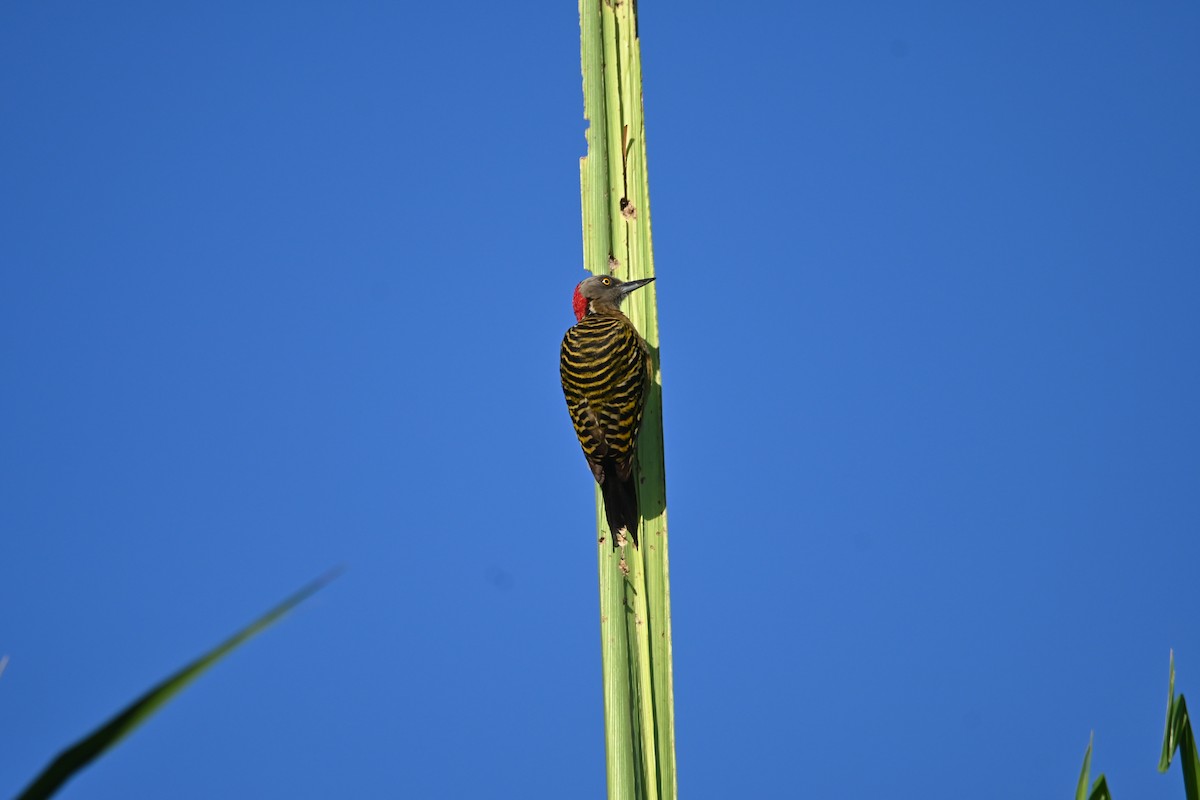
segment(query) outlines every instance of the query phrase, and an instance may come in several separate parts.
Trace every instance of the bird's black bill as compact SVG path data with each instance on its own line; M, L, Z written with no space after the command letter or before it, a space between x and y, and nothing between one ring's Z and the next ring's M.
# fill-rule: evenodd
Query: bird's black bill
M620 286L620 288L622 297L626 296L635 290L644 286L654 281L654 277L644 279L624 282Z

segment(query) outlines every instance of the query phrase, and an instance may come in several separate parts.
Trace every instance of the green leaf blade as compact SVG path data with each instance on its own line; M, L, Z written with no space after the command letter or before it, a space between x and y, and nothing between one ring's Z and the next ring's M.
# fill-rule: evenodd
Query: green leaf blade
M1089 786L1091 761L1094 738L1094 732L1089 739L1089 743L1086 750L1082 768L1077 787L1075 800L1088 800L1088 792Z
M339 575L342 569L337 569L310 583L220 644L181 669L142 695L97 729L62 752L18 795L17 800L43 800L52 796L71 778L101 755L114 747L155 712L219 661L246 641L272 625Z
M1181 763L1187 800L1200 800L1200 758L1183 694L1176 696L1174 688L1175 680L1173 650L1170 655L1169 682L1167 713L1162 752L1158 766L1160 773L1164 773L1168 770L1177 750L1182 754Z
M672 662L659 343L655 283L631 296L623 308L650 348L653 375L640 432L636 470L641 511L640 550L629 545L614 552L597 491L597 525L608 788L609 799L637 798L647 800L676 797ZM604 0L579 0L587 153L580 163L584 264L594 274L616 273L623 281L654 277L647 171L640 54L635 3Z

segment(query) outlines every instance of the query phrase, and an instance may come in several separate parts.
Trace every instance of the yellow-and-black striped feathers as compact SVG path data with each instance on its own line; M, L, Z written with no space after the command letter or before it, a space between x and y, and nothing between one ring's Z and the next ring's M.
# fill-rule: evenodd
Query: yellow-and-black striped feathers
M560 358L562 385L572 422L592 472L601 487L609 526L614 536L622 527L628 531L636 547L639 516L633 471L637 441L650 374L649 356L643 341L628 318L614 308L592 308L564 336Z

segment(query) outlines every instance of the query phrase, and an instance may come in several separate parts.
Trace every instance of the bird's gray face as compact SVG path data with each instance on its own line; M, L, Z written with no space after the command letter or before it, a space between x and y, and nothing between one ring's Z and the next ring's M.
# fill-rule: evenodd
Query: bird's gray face
M580 295L590 301L618 307L623 299L631 292L651 282L654 278L624 282L612 276L593 276L580 283L578 290Z

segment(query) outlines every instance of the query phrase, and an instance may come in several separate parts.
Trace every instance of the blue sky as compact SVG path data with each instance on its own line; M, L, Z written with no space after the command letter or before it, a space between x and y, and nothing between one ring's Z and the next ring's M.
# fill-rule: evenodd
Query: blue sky
M66 789L63 797L600 797L605 792L592 488L558 389L557 350L582 273L577 162L584 148L576 4L215 3L9 4L0 13L0 532L0 651L12 659L0 680L0 795L11 795L55 753L159 679L333 564L349 572L286 621L237 653ZM1180 690L1200 699L1196 564L1200 556L1200 90L1199 9L1190 3L641 3L641 25L662 348L680 784L684 797L1067 797L1091 732L1116 798L1182 798L1180 775L1157 775L1170 647L1176 649Z

